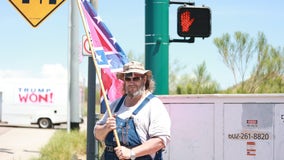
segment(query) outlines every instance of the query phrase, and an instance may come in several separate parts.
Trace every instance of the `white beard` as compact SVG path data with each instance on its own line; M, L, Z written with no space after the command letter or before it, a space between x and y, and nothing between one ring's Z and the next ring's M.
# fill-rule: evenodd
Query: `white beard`
M133 93L129 93L127 94L130 98L134 98L134 97L143 95L145 88L146 87L141 87L140 89Z

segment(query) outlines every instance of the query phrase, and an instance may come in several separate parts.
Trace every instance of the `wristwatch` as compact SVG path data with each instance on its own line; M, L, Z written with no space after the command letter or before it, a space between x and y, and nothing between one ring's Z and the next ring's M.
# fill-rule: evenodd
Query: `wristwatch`
M130 158L131 160L135 160L136 157L134 152L131 148L130 151Z

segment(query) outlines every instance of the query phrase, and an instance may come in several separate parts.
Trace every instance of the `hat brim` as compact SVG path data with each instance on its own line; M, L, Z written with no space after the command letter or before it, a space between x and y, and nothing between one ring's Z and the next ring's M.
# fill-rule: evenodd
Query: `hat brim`
M118 79L124 80L124 75L128 73L132 73L143 74L144 75L145 74L149 77L147 78L152 78L152 72L149 70L143 70L135 69L132 69L128 70L124 72L118 72L116 75Z

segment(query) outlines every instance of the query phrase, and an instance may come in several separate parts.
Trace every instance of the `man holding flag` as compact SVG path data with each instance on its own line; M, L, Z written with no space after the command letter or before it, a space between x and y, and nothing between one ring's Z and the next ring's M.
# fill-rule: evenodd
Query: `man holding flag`
M143 65L139 62L133 61L124 65L123 72L118 72L116 77L124 81L124 96L113 102L110 107L112 116L107 113L105 113L101 120L98 121L94 130L94 134L97 139L105 143L106 146L103 155L102 159L107 160L128 159L135 160L133 159L142 160L162 160L162 151L170 141L170 119L167 111L161 100L152 94L154 87L154 81L152 78L152 72L149 70L145 70ZM117 142L112 131L117 130L120 146L117 145Z
M102 160L134 159L141 160L162 160L162 151L170 141L170 128L171 122L167 111L161 100L152 94L155 86L151 71L145 69L142 63L134 61L127 63L127 59L124 53L107 28L98 16L91 4L85 0L78 0L79 9L82 16L84 26L91 49L92 55L102 90L103 99L105 103L107 112L105 112L101 120L98 121L94 129L94 133L95 137L106 145ZM98 66L103 68L101 74L99 74ZM110 99L111 103L107 103ZM123 71L119 70L123 68Z

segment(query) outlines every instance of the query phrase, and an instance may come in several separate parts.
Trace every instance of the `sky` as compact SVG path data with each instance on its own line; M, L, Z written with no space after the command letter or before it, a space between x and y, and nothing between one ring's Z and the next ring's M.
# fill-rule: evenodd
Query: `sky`
M194 43L170 43L169 48L169 65L172 66L174 61L178 61L178 65L182 66L186 66L181 72L181 74L192 74L195 68L204 62L206 63L207 71L211 76L212 79L219 83L222 89L232 86L235 82L232 73L224 64L216 46L213 44L213 39L221 36L226 33L232 35L237 31L247 33L253 38L257 37L258 32L263 32L267 39L268 43L275 47L284 47L283 35L284 19L284 0L263 1L265 0L215 0L196 0L194 5L199 6L205 5L210 8L212 16L211 20L212 28L210 37L204 39L196 38ZM0 78L14 77L40 77L59 76L66 75L68 68L68 60L70 49L69 42L70 24L69 22L70 0L67 0L42 22L36 28L32 27L24 17L11 5L9 1L1 0L0 3L0 66ZM98 13L126 54L131 52L138 57L144 57L145 49L145 1L137 0L125 0L121 1L113 0L98 0ZM181 39L177 34L176 24L177 10L179 5L173 4L169 6L169 33L170 39ZM80 74L80 79L87 79L88 67L88 57L78 55L80 62L79 66ZM81 48L82 44L81 40L84 33L82 22L79 15L78 25L79 31L79 36L78 47Z

